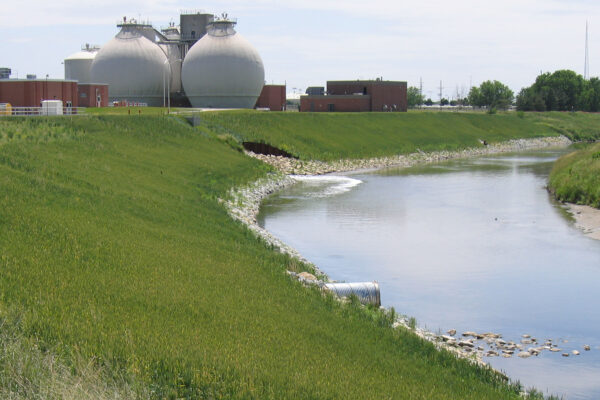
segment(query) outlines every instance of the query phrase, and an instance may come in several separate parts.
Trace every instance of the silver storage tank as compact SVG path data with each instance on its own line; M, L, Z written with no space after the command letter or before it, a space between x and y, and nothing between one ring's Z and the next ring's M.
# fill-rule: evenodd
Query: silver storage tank
M178 93L182 91L181 79L182 59L180 47L177 42L171 43L162 42L158 45L166 56L169 61L170 73L170 79L168 88L169 88L172 95Z
M185 57L182 68L182 82L184 90L193 107L204 108L253 108L264 85L264 67L260 56L253 46L232 28L236 22L226 19L213 21L209 26L207 34L194 44Z
M91 67L96 55L100 48L97 46L91 46L87 43L81 50L81 51L71 55L64 59L65 80L75 80L81 83L93 83L91 77Z
M132 102L146 103L150 106L163 106L163 95L166 90L167 83L171 78L171 68L165 52L152 39L156 40L155 32L149 25L123 21L119 26L122 30L98 52L92 64L91 71L91 79L96 83L105 83L109 85L109 97L111 101L126 100Z

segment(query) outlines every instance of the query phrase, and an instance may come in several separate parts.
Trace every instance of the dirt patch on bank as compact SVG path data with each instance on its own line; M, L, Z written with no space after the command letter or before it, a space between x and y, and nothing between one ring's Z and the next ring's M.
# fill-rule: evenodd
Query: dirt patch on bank
M572 204L567 203L566 206L567 210L572 214L575 220L575 225L578 229L582 230L585 235L596 240L600 240L600 210L589 206Z

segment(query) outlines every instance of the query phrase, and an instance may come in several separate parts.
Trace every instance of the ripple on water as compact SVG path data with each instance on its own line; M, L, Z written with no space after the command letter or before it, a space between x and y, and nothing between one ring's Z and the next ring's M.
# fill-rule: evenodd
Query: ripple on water
M295 180L301 183L301 191L294 191L296 198L321 198L335 196L347 192L362 183L362 180L341 176L335 176L331 175L321 176L310 176L292 175L291 177Z

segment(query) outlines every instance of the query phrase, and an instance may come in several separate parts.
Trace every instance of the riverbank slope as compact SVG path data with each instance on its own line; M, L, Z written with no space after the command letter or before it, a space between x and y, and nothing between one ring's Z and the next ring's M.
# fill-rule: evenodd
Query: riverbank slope
M304 162L322 161L331 162L361 159L383 158L422 152L459 151L466 149L485 148L487 144L494 144L511 140L558 136L562 135L574 141L600 138L600 130L596 129L600 121L600 116L595 114L573 113L507 113L491 115L483 113L419 112L397 113L265 113L250 111L224 111L198 114L197 118L200 130L214 133L223 140L241 144L247 142L268 144L286 152Z
M560 158L555 164L549 178L548 188L558 200L567 203L567 209L573 214L578 228L582 229L587 236L600 240L600 144L594 144Z
M195 130L181 119L160 117L109 117L0 119L0 191L3 205L0 215L0 316L3 325L14 321L15 335L31 345L18 347L48 354L79 376L78 365L93 365L105 372L97 375L122 388L121 380L128 382L124 393L161 398L462 398L514 398L517 394L494 373L456 359L405 330L389 328L393 321L387 314L340 303L289 278L285 270L305 270L296 260L274 251L239 222L232 220L218 198L226 198L231 187L245 185L271 173L273 168ZM34 397L45 390L44 373L36 368L19 369L19 365L28 365L29 353L18 352L0 359L0 386L12 396Z
M240 223L232 220L219 199L227 199L232 187L241 187L275 172L270 166L243 154L239 144L223 126L240 122L238 115L284 118L275 114L233 112L230 123L223 119L229 113L219 113L220 125L191 127L182 119L160 116L1 119L0 124L0 226L0 317L3 323L14 321L16 333L35 349L58 359L78 374L77 360L92 360L92 364L103 370L102 379L126 381L141 398L150 393L151 397L305 398L513 398L518 394L494 373L457 359L403 329L389 329L393 319L384 313L341 304L315 290L306 290L284 272L304 270L297 260L275 251ZM0 359L0 386L27 398L45 385L24 387L22 382L38 382L29 376L10 376L12 359ZM367 132L352 130L360 115L341 126L349 151L356 152L370 141ZM381 155L373 149L383 145L391 155L399 152L396 141L361 150L369 157ZM522 132L524 136L555 136L554 129ZM440 136L432 149L443 150L450 139ZM363 127L380 118L375 114L363 114ZM326 136L318 119L311 131ZM494 131L493 117L479 128ZM322 143L314 146L326 154ZM332 145L332 156L340 152ZM459 130L454 140L462 141Z

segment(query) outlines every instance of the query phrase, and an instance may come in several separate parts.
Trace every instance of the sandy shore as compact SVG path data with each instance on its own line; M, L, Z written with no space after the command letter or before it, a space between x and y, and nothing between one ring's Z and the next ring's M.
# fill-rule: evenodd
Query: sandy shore
M566 203L565 206L567 210L572 214L575 220L575 225L578 229L582 230L585 235L593 239L600 240L600 210L589 206Z

